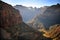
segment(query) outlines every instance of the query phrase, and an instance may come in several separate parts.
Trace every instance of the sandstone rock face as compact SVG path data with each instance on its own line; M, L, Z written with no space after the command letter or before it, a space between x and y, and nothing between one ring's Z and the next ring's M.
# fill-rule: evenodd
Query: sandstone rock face
M16 25L22 22L22 18L18 10L14 9L11 5L9 5L6 3L0 1L0 23L1 23L0 27L8 27Z

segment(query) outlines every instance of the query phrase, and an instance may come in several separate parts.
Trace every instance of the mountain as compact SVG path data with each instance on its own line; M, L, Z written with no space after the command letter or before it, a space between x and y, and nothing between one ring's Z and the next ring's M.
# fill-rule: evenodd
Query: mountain
M49 28L51 25L60 24L60 4L56 4L58 5L53 5L47 8L43 13L36 16L29 22L27 23L33 26L39 27L35 25L37 25L41 24L39 23L43 24L43 25L46 29L50 29ZM37 23L38 23L39 24L37 24Z
M47 7L47 6L39 8L34 7L36 8L30 7L26 7L21 5L17 5L15 6L14 7L14 8L19 10L22 16L24 22L27 22L31 20L32 18L33 20L33 17L43 12Z
M19 11L11 6L11 5L4 2L0 1L0 28L1 32L0 35L1 33L0 38L2 40L45 40L46 38L46 40L50 39L43 36L41 35L44 34L40 32L36 30L35 30L29 26L25 23L24 23Z

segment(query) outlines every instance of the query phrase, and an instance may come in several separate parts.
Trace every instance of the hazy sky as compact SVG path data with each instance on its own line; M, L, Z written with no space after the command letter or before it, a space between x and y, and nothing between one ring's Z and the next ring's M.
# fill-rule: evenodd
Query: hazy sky
M60 0L1 0L3 1L12 5L12 6L19 5L23 5L28 7L33 6L31 7L36 7L49 6L55 4L60 3Z

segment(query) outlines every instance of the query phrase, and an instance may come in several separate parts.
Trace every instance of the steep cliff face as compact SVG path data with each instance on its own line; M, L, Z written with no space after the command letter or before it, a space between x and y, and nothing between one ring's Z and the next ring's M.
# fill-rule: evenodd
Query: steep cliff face
M8 27L16 25L20 23L22 23L22 18L18 10L14 9L11 5L9 5L6 3L0 1L0 23L1 23L0 27Z
M20 14L19 11L14 8L10 5L4 2L0 1L0 26L1 34L0 38L3 40L3 39L7 40L11 39L12 40L18 40L18 37L21 38L21 36L28 38L26 37L29 36L29 38L30 38L29 34L30 36L30 33L34 30L28 26L28 25L24 23ZM27 34L28 34L29 35L27 35ZM25 35L26 36L24 36L24 35Z

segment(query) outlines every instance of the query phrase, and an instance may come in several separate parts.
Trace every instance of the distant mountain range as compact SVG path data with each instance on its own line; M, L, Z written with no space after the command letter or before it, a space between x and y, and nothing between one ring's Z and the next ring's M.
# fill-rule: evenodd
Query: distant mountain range
M24 22L30 21L30 20L34 18L34 16L35 16L42 13L45 9L46 11L47 6L39 8L34 7L36 8L30 7L26 7L21 5L18 5L14 6L14 8L19 10L22 16Z
M31 21L28 22L31 26L35 27L35 26L38 27L39 24L43 24L44 27L45 27L46 29L49 29L49 27L56 24L60 24L60 4L57 4L57 5L53 5L49 7L43 13L37 15L37 16L34 17ZM37 26L36 25L37 25Z

